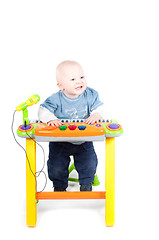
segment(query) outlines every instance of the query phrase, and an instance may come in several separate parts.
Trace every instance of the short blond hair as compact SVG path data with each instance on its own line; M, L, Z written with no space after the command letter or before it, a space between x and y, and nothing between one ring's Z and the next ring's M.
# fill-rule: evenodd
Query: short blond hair
M61 73L62 71L63 73L66 67L75 66L80 66L81 68L81 66L78 62L69 60L66 60L64 61L59 64L58 65L56 68L56 78L57 82L60 82L61 77L60 79Z

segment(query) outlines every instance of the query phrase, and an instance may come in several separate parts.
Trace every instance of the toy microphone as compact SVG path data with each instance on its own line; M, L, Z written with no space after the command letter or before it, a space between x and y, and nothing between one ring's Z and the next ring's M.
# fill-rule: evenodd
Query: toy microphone
M27 107L37 103L38 101L39 103L40 97L40 96L36 94L33 95L24 102L16 107L16 110L19 111L26 109Z

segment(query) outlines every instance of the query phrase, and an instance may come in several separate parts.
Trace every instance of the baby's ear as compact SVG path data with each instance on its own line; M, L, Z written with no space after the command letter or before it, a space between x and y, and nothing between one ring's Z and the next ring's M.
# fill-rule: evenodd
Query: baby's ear
M64 89L61 84L61 83L58 82L57 85L60 89L62 91L64 91Z
M60 89L61 90L63 91L63 89L60 83L58 82L57 81L57 85Z

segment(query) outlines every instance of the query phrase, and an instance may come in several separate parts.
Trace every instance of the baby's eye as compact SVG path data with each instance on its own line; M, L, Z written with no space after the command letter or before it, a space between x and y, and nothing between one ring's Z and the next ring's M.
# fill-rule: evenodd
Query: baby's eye
M74 81L75 79L76 78L72 78L71 81Z
M83 77L85 76L81 76L81 79L85 78Z

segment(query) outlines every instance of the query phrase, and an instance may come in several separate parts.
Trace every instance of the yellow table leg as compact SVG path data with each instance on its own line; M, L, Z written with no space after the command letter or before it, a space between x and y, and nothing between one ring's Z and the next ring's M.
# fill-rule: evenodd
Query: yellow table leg
M114 225L115 223L115 138L108 137L107 139L106 137L106 153L105 174L105 178L106 196L106 226L110 227Z
M30 139L26 139L26 151L27 155L26 160L26 215L27 225L30 227L35 227L37 218L37 213L36 198L35 193L36 195L36 181L35 177L36 169L36 144L33 140L29 138ZM29 164L28 162L29 159ZM28 156L28 160L27 158Z

